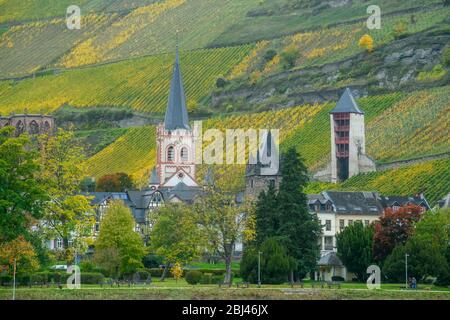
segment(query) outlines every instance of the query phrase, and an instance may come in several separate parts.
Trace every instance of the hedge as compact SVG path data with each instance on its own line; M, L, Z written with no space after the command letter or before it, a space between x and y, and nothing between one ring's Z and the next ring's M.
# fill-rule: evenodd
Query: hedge
M103 282L104 280L104 275L100 273L93 272L91 273L81 273L81 284L98 284Z
M192 271L188 271L185 276L185 279L187 283L193 285L198 284L201 280L203 276L203 275L200 271L196 270L190 270Z

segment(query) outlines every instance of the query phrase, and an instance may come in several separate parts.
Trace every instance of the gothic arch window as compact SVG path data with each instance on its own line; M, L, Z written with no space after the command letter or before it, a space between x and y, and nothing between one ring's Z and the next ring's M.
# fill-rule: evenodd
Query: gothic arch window
M33 120L30 124L30 133L33 134L38 134L39 132L39 126L35 120Z
M187 162L189 158L188 150L187 147L182 147L181 152L181 159L183 162Z
M16 130L17 134L22 134L24 131L24 124L20 119L16 125Z
M176 161L175 160L175 150L173 146L169 146L167 150L167 161L172 162Z
M48 133L50 130L50 125L48 121L45 121L44 124L43 128L44 132Z

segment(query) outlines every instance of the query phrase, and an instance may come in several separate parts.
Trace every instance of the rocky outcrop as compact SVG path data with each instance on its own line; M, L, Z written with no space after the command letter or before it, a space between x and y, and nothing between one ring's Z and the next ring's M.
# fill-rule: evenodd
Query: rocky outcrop
M357 97L390 92L399 90L408 91L433 86L445 85L449 83L449 76L434 82L421 83L416 80L420 71L429 70L435 65L441 62L442 52L445 47L450 41L450 35L445 30L438 32L425 32L413 35L378 48L372 53L361 53L344 60L313 67L282 72L263 79L256 85L242 84L229 89L213 92L212 97L212 104L214 108L220 108L226 105L251 105L256 107L279 108L302 104L337 100L342 91L343 87L350 87ZM340 84L340 80L346 80L345 84Z

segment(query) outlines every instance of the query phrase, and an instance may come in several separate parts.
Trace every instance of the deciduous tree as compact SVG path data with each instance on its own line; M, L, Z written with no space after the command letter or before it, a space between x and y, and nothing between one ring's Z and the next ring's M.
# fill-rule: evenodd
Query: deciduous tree
M420 206L408 205L410 206L401 207L395 211L390 208L386 209L383 216L375 224L375 232L373 242L373 255L374 259L377 263L382 264L387 256L391 253L395 246L399 244L404 244L411 235L413 230L413 223L419 221L422 210Z
M100 224L100 230L99 235L95 243L95 248L94 259L99 265L108 269L116 276L123 274L129 274L136 271L136 269L142 267L142 259L147 252L140 235L134 231L136 224L131 212L129 208L124 205L122 201L116 200L110 203ZM107 259L110 254L113 254L110 260Z
M193 209L196 218L196 222L199 224L201 235L204 240L204 245L208 248L209 252L218 252L220 256L224 259L226 268L224 283L231 284L231 266L232 258L235 246L239 241L248 241L254 237L254 209L252 204L248 203L238 203L236 198L237 194L236 190L226 188L226 182L230 180L229 176L222 176L212 173L214 181L221 181L222 187L217 184L212 184L207 187L204 194L198 198ZM229 185L234 185L231 181Z
M184 264L189 263L194 257L198 255L200 240L199 229L192 215L191 211L186 205L174 204L169 204L153 212L155 223L152 230L150 243L153 251L158 255L163 256L166 267L162 275L161 280L165 278L167 271L171 265L180 262Z
M5 127L0 130L0 239L0 243L11 241L19 236L29 233L30 225L37 219L41 218L43 212L42 207L47 198L44 188L40 185L36 179L39 169L39 165L37 161L37 153L31 148L29 136L27 134L23 134L17 137L13 137L14 127Z
M87 247L87 240L92 234L93 226L95 222L93 208L90 206L88 198L79 194L80 190L80 183L84 176L83 155L82 148L75 144L73 132L63 130L59 129L56 135L43 135L39 137L40 159L41 169L38 182L45 186L46 191L50 199L45 203L44 210L44 217L42 225L47 234L48 238L61 238L63 242L63 247L64 257L69 265L72 261L75 253L84 253ZM72 243L69 247L69 239Z

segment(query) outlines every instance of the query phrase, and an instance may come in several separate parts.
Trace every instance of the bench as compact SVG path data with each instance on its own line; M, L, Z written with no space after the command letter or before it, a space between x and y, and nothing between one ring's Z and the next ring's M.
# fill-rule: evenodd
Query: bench
M218 284L219 288L220 288L224 287L222 286L231 287L231 283L225 283L221 281L219 281Z
M249 282L239 282L237 283L236 284L237 288L249 288L249 284L250 286Z
M325 282L311 282L312 289L313 288L317 288L315 287L319 288L319 287L323 289L324 287L325 289Z
M296 282L291 282L291 288L295 288L293 287L298 286L301 288L304 288L304 283L300 281Z
M341 282L337 281L328 281L327 284L328 289L332 289L330 288L335 287L338 289L342 288L341 287Z

